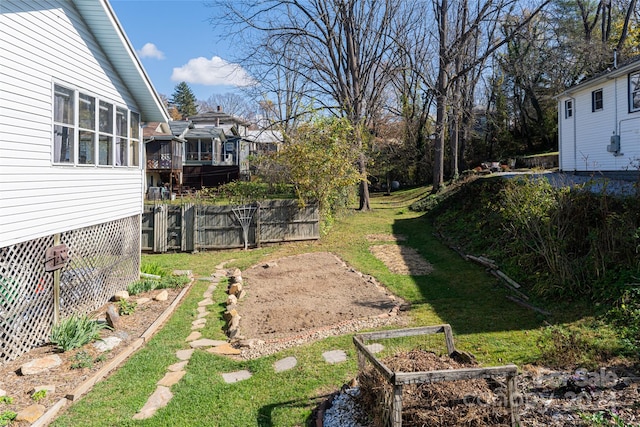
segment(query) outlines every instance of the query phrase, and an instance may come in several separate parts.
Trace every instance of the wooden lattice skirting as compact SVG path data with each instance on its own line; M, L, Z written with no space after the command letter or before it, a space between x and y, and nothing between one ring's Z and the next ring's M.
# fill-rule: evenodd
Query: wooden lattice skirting
M127 285L138 279L140 264L140 215L130 217L28 241L0 248L0 362L13 360L33 348L47 342L56 312L61 319L74 314L84 314L92 312L106 303L116 291L126 289ZM56 273L44 271L45 250L58 242L68 247L69 260L59 272L59 296L53 292Z

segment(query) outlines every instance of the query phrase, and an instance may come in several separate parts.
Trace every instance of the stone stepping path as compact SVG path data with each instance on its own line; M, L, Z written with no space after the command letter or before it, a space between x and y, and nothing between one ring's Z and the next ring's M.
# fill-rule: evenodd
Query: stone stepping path
M213 293L221 278L226 276L223 264L216 266L216 271L211 278L199 278L198 281L210 280L210 286L202 295L202 300L198 302L196 319L192 322L191 331L185 340L189 348L176 351L176 357L179 361L169 366L164 377L158 381L156 389L139 412L133 416L133 420L143 420L151 417L160 409L164 407L169 403L173 396L170 389L182 379L186 373L185 369L195 349L203 349L211 354L226 355L241 355L241 350L235 348L227 341L202 338L202 334L199 330L205 328L207 321L207 317L210 313L206 307L216 304L213 300ZM232 372L222 373L221 375L226 384L231 384L252 378L252 373L246 369ZM285 372L296 367L298 362L295 357L289 356L275 362L273 366L275 373ZM333 350L322 353L325 362L331 364L340 363L348 360L345 350ZM374 353L380 352L384 347L380 344L372 344L367 347Z

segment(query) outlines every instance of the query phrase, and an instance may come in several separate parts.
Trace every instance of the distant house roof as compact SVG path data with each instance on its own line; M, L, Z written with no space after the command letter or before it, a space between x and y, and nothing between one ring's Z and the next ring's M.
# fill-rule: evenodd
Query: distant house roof
M149 122L143 129L144 142L150 142L156 140L161 140L165 141L170 140L184 141L180 134L176 135L172 132L171 128L168 123L162 122Z
M205 127L201 128L189 128L185 135L185 138L218 138L222 141L226 140L225 134L223 129L214 127Z
M123 82L138 104L143 120L150 121L165 122L169 120L168 114L159 95L158 95L117 18L107 0L72 0L74 5L82 16L96 40L109 59L114 68L121 77Z
M283 142L283 136L282 132L278 131L270 130L248 130L246 134L243 139L253 142L262 143L276 143Z
M243 126L248 126L251 124L244 119L222 112L224 111L218 110L220 111L210 111L203 113L197 115L189 118L194 124L198 124L209 123L217 125L215 126L228 125L233 125L235 124Z
M193 125L191 121L188 121L181 120L177 121L170 121L169 124L172 133L176 136L181 137L185 134L188 129L193 128Z

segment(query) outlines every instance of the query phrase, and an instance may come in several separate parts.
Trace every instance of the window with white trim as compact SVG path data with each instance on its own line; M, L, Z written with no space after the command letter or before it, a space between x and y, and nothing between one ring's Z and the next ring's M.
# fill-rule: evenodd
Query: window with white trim
M53 163L63 165L81 165L129 167L139 167L140 131L140 115L122 107L75 89L56 84L54 84L54 109L53 126L54 130L53 153Z
M603 110L603 89L599 89L592 92L592 112L600 111Z
M636 73L629 74L629 111L631 112L640 111L640 71L634 72Z
M565 118L568 119L572 117L573 115L573 100L565 100Z

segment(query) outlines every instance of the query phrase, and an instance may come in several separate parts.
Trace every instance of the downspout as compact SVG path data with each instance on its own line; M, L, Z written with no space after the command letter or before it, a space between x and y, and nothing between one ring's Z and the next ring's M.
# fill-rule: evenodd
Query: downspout
M573 143L574 165L574 175L577 171L577 123L576 125L577 117L577 107L575 98L571 97L568 99L571 99L573 104Z

